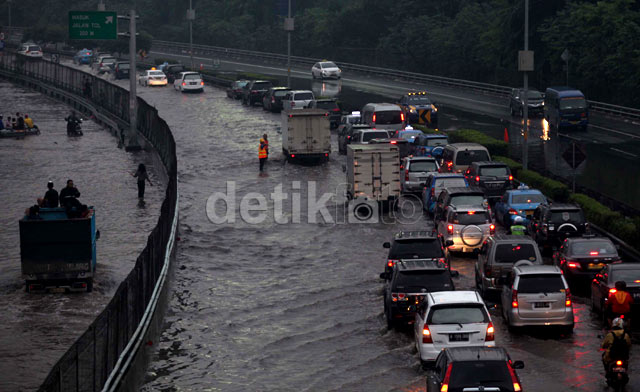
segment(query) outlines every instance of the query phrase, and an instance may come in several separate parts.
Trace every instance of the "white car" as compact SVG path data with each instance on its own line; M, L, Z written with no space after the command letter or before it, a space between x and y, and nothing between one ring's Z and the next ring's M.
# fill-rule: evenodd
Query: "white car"
M110 56L105 56L100 58L96 66L96 69L99 75L100 74L107 72L111 72L117 61L118 60L114 57Z
M182 92L189 91L195 91L204 92L204 82L200 74L196 72L181 72L175 80L173 85L174 89Z
M311 103L316 99L312 91L308 90L293 90L288 92L282 99L282 106L284 111L288 111L307 108L310 107Z
M168 82L167 83L167 78L164 72L153 69L151 70L144 71L144 73L138 80L140 85L147 86L166 86Z
M335 63L328 61L322 61L314 64L311 70L312 75L313 79L319 78L320 79L330 78L341 79L341 70Z
M495 347L494 327L488 311L480 295L474 291L440 291L426 294L423 301L418 307L415 318L414 331L416 346L421 362L425 366L434 361L443 348L479 346Z
M24 56L36 58L42 58L43 54L42 50L40 46L35 44L23 44L20 48L17 53Z

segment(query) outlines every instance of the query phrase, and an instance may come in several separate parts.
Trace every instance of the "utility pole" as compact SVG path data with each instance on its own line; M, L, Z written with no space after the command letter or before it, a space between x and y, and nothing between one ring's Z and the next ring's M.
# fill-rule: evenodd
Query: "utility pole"
M119 19L129 20L129 33L119 33L120 36L129 36L129 56L130 68L129 79L130 83L129 88L129 117L130 127L128 133L128 143L125 148L126 151L136 151L141 149L141 147L138 143L137 132L137 90L136 77L137 73L136 64L136 39L137 35L136 30L136 18L137 18L135 9L131 9L129 15L130 16L118 16Z
M287 32L287 87L291 87L290 77L291 75L291 66L290 62L291 52L291 32L294 28L294 22L291 16L291 0L288 0L288 16L285 22L285 29Z
M98 11L105 11L106 8L103 0L99 0L98 9Z
M187 19L189 22L189 44L190 64L191 64L190 68L193 72L194 69L193 50L193 40L192 29L193 21L195 18L195 10L193 10L192 5L192 0L189 0L189 8L187 12Z
M529 131L528 126L528 71L533 69L533 56L531 53L531 64L524 64L521 60L521 69L524 74L524 82L523 80L524 87L523 116L523 144L522 159L523 169L527 171L528 165L528 135ZM529 24L529 0L525 0L525 14L524 37L524 52L528 54L529 48L528 36Z

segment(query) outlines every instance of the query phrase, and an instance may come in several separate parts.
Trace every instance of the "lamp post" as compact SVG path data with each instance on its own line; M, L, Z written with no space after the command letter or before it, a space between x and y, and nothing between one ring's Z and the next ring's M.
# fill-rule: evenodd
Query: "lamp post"
M293 29L293 20L291 17L291 0L288 0L288 14L287 23L285 23L285 28L287 31L287 87L291 87L290 79L291 71L290 61L291 53L291 32Z
M528 71L529 67L523 67L524 78L523 83L524 90L523 113L523 146L522 159L523 169L527 171L528 165L528 135L529 131L528 126ZM528 41L529 19L529 0L525 0L525 14L524 37L524 51L528 52L529 48Z
M187 12L187 19L189 22L189 50L190 58L191 70L195 69L194 68L193 51L193 42L192 29L193 21L195 18L195 11L192 7L192 0L189 0L189 8Z

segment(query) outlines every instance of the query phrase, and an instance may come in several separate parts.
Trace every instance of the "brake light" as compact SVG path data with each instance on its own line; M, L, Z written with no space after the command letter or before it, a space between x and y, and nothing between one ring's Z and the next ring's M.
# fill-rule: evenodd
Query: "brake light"
M295 154L291 154L291 158L295 158Z
M597 251L591 251L590 254L592 256L596 256L600 253Z
M449 235L452 235L454 233L454 229L453 225L449 224L447 227L447 231Z
M400 114L401 120L403 123L405 119L404 118L404 113L402 111Z
M201 81L201 85L204 86L204 81Z
M447 263L446 264L446 259L444 258L439 258L438 261L440 263L446 265Z
M332 110L332 111L337 112L341 111L340 110L339 108L335 108L333 109Z
M609 291L610 294L615 294L617 291L617 289L613 288L612 287Z
M271 102L274 103L275 103L275 97L272 96L271 98Z
M392 293L392 300L393 302L402 301L408 301L408 298L405 293Z
M184 82L182 82L182 86L185 86L187 84Z
M431 196L432 198L435 197L435 188L431 188Z
M581 113L581 117L586 117L586 113L582 112L584 113Z
M496 225L492 224L490 226L490 235L494 235L495 233L495 226Z
M513 384L513 388L515 392L520 392L523 390L522 389L517 378L515 374L515 372L509 363L507 364L511 378Z
M397 144L397 141L393 140L389 142L391 143L389 144Z
M519 307L517 296L517 290L513 290L512 293L512 303L511 305L514 309Z
M424 344L433 343L432 337L431 333L427 324L426 323L423 327L423 332L422 343Z
M509 177L509 181L513 181L513 177L511 174Z
M622 366L623 362L621 360L617 360L616 363L617 366Z
M476 182L480 182L480 177L478 176L476 176L475 179Z
M440 392L448 392L448 385L450 381L450 379L452 368L452 364L450 363L447 368L447 369L441 388Z
M259 92L256 90L251 90L251 94L256 94Z
M494 333L495 331L492 323L490 322L489 322L486 333L485 341L494 341Z
M571 307L572 305L570 289L568 287L565 292L565 306L567 307Z
M375 123L376 121L376 114L374 113L372 118L372 122Z
M508 212L511 215L518 215L518 211L512 208L510 208Z
M409 171L407 168L405 171L405 181L409 181Z
M396 263L399 260L389 259L387 265L387 266L392 268Z
M474 215L475 213L475 211L468 211L467 214L470 215Z
M580 268L580 264L575 262L568 262L567 265L570 268L578 269Z

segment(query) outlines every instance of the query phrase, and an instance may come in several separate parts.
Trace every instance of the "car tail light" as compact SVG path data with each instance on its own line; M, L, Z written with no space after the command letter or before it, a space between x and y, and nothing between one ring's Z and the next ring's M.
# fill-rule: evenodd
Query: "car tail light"
M403 121L404 123L405 119L404 113L401 112L400 115L402 123Z
M376 114L374 113L372 118L372 122L375 123L376 121Z
M565 292L565 306L567 307L571 307L572 305L571 295L570 290L568 287Z
M432 336L429 328L427 324L424 324L423 328L422 337L422 343L424 344L433 343Z
M389 144L397 144L397 141L393 140L389 142L391 143Z
M478 176L476 176L475 179L476 182L480 182L480 177Z
M567 262L567 267L570 268L576 269L580 269L580 264L576 262L570 261L571 262Z
M489 322L486 333L485 342L494 341L494 333L495 331L492 323L490 322Z
M295 154L291 154L291 158L295 158Z
M597 251L591 251L590 254L591 256L595 256L599 255L599 252Z
M259 92L256 90L251 90L251 94L256 94Z
M523 390L522 389L516 375L514 370L513 369L510 364L507 364L511 378L513 384L513 388L515 392L520 392Z
M186 83L184 82L182 82L182 86L186 86Z
M432 198L435 197L435 188L431 188L431 196Z
M333 109L332 110L332 111L337 112L341 111L340 110L339 108L335 108Z
M405 181L409 181L409 171L407 168L405 171Z
M490 226L490 235L494 235L495 233L495 226L496 225L492 224Z
M511 174L509 177L509 181L513 181L513 177Z
M438 261L440 263L446 265L447 263L446 264L446 259L444 258L439 258Z
M453 225L449 224L447 227L447 231L449 235L453 235L454 231L454 229Z
M586 117L586 113L584 111L582 114L581 112L581 117Z
M275 97L272 96L271 98L271 102L274 103L275 103Z
M451 374L452 368L452 364L450 363L447 368L447 370L444 377L440 391L441 392L448 392L448 385L450 381Z
M392 300L393 302L402 301L408 301L408 298L406 294L404 293L392 293Z
M399 260L389 259L387 265L388 267L392 268L398 261Z
M615 294L617 291L617 289L613 288L612 287L609 291L610 294Z
M204 86L204 81L201 81L201 85Z
M623 362L621 360L617 360L616 363L617 366L622 366L623 364Z
M514 309L519 307L517 296L517 290L514 289L512 292L512 303L511 305Z
M512 208L510 208L508 212L511 215L518 215L518 211Z
M291 101L291 107L295 107L296 106L294 101Z

